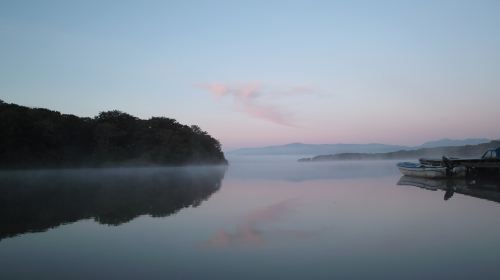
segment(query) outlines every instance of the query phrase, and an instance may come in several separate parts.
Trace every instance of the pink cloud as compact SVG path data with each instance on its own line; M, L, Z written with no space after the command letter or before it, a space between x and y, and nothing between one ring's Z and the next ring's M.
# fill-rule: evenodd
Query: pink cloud
M307 85L297 85L299 86L295 86L288 88L287 88L281 91L281 95L287 96L304 95L317 95L318 93L317 89Z
M258 98L263 95L272 96L299 94L309 91L309 88L303 87L294 87L285 91L271 91L267 89L260 83L256 82L230 85L220 83L202 84L199 87L210 92L218 99L224 96L232 96L235 106L235 110L246 114L252 117L272 122L278 124L288 126L295 126L292 114L282 109L275 105L261 103L263 102Z
M228 89L226 85L215 83L213 84L208 84L200 85L200 87L207 90L212 93L215 97L219 98L227 94L228 93Z
M244 102L242 103L238 102L236 108L239 111L247 114L253 117L270 121L277 124L288 126L295 126L291 119L290 113L284 112L278 108L272 105L258 104L254 102L250 103Z

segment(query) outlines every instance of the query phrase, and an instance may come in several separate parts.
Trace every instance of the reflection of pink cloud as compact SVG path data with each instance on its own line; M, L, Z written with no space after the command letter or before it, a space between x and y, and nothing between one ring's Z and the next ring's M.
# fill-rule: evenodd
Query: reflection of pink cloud
M255 223L262 222L275 221L280 219L287 215L291 211L292 211L297 201L293 199L288 199L259 210L252 212L246 216L246 220L250 223L257 224Z
M292 87L292 88L280 91L266 91L264 87L258 82L249 83L236 85L228 85L220 83L202 84L199 87L208 91L213 94L216 98L220 98L224 96L232 96L237 110L255 118L266 120L278 124L288 126L295 126L291 119L291 114L273 105L263 104L257 100L259 96L266 94L268 96L287 96L301 94L307 94L313 92L312 88L304 86Z
M242 223L238 226L234 232L222 229L218 231L208 240L204 242L204 246L211 247L221 247L238 244L245 245L258 246L264 244L264 231L259 230L259 225L278 221L284 218L288 215L295 209L297 202L295 199L289 199L252 212L245 216ZM291 229L281 230L277 229L277 230L268 231L267 234L272 233L279 235L281 237L288 236L294 238L307 238L315 235L318 232L314 231L297 230Z
M204 246L211 247L222 247L230 245L239 244L255 246L259 246L263 244L262 233L253 228L249 225L245 225L237 229L236 232L232 233L224 230L220 230L204 243Z
M257 228L258 224L278 220L289 213L293 208L295 201L290 199L269 206L250 213L243 218L243 223L239 225L234 233L229 232L224 230L220 230L209 239L205 244L206 246L219 247L234 244L259 245L263 244L262 233Z

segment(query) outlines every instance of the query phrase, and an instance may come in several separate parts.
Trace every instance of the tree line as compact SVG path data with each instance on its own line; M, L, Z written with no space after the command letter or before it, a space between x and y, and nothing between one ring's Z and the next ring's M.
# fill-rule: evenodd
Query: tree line
M93 118L81 117L41 108L31 108L14 104L6 103L0 100L0 168L38 168L100 166L127 165L167 165L198 164L214 164L227 163L219 142L197 126L189 126L178 123L175 119L163 117L154 117L144 120L117 110L102 112Z

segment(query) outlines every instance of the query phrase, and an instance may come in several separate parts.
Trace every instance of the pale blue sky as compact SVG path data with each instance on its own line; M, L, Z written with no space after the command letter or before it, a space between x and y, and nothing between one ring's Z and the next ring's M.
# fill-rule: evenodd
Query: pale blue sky
M430 139L478 137L500 138L500 12L500 1L18 1L1 0L0 5L0 99L28 106L45 107L82 116L92 116L103 110L119 109L143 118L155 115L169 116L187 124L197 124L222 141L225 148L296 142L323 143L350 142L356 143L377 142L400 144L416 144Z

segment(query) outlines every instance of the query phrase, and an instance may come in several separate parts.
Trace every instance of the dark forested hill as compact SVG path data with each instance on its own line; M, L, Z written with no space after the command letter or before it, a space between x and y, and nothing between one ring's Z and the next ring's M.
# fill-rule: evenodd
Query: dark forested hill
M143 120L119 111L102 112L94 118L84 118L39 108L32 108L6 103L0 100L0 168L25 168L66 167L124 165L174 165L194 163L226 163L220 143L197 126L188 126L180 124L174 119L162 117L154 117L147 120Z

